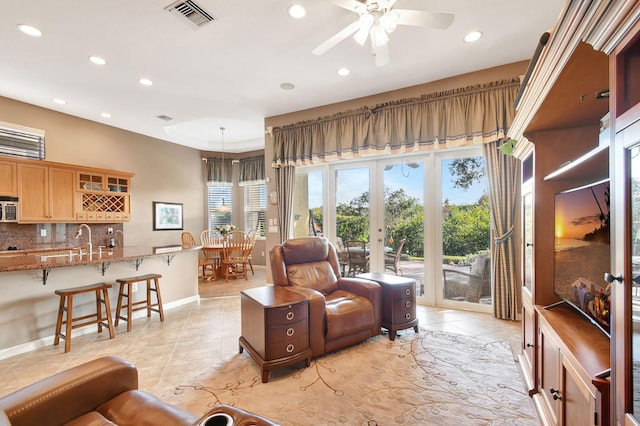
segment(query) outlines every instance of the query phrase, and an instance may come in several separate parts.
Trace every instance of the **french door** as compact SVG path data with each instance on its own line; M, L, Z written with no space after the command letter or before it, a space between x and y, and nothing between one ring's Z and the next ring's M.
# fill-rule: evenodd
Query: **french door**
M474 223L452 225L448 222L461 219L477 219L471 212L472 208L462 206L479 204L486 193L486 184L480 184L471 179L464 191L451 182L461 170L455 159L482 158L479 150L452 153L429 153L412 156L390 156L380 160L343 163L332 163L319 167L298 168L294 201L294 236L323 235L335 244L340 252L348 241L363 241L368 255L370 271L401 275L416 279L418 303L487 311L491 306L491 296L474 301L464 297L446 297L443 269L456 269L462 271L462 282L467 277L476 254L470 252L479 246L477 241L465 248L465 239L473 237L469 231L466 235L457 228L475 229ZM479 232L486 232L483 249L488 251L488 207L487 203L482 225ZM347 253L342 253L343 271L349 273ZM468 169L464 177L474 177ZM463 243L450 243L462 239ZM453 259L456 265L448 265Z

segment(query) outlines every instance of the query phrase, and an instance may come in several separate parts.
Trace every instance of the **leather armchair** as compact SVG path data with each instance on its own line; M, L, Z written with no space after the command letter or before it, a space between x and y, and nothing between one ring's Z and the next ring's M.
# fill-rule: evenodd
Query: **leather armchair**
M0 399L0 406L13 426L52 425L106 425L110 424L139 426L150 425L191 425L197 423L199 417L178 407L163 402L154 396L138 389L138 376L136 366L117 357L102 357L51 376L8 395Z
M265 418L235 407L220 405L215 406L204 416L200 417L178 407L165 403L158 398L138 389L138 376L136 366L120 358L110 356L100 358L59 373L23 388L0 399L0 426L31 426L36 425L99 426L116 424L120 426L149 426L166 425L170 426L197 425L213 413L223 412L230 415L237 426L255 425L260 426L278 425Z
M304 237L288 240L281 245L274 246L270 251L270 265L274 285L286 286L291 290L302 294L307 298L309 306L309 330L311 351L314 357L358 343L379 334L381 329L381 313L382 289L376 282L364 279L341 277L337 252L332 244L322 237Z

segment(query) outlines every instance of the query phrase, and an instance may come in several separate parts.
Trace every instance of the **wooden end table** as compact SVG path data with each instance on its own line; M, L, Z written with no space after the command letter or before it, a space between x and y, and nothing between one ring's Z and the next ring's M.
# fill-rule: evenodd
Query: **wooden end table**
M312 354L309 343L308 304L307 299L302 295L280 286L262 286L241 291L241 336L239 340L239 350L241 354L244 348L261 368L263 384L268 382L269 370L292 365L305 359L307 368L310 364Z
M418 321L416 314L416 281L413 279L394 275L372 272L357 275L358 278L368 279L377 282L382 288L383 293L382 308L382 327L389 331L389 339L393 341L396 338L396 331L413 327L415 332L419 332Z

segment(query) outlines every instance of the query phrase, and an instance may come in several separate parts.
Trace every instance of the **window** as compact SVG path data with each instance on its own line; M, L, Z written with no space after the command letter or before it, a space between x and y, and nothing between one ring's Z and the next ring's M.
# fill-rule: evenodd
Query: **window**
M215 229L215 227L221 225L232 224L232 203L231 205L232 197L232 187L228 186L208 185L208 200L209 222L209 229ZM224 205L230 208L228 211L220 211L219 207Z
M247 232L255 228L259 235L263 237L266 236L266 184L252 184L244 186L244 230Z

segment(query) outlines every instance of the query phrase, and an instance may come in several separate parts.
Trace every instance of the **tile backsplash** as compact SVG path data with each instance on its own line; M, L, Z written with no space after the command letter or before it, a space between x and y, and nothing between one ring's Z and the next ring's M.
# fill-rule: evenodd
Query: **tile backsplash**
M54 248L59 247L74 247L87 244L88 240L87 230L83 226L83 235L76 239L76 233L80 224L76 223L66 224L57 223L47 224L30 224L0 223L0 251L8 250L8 247L16 247L21 250ZM91 229L93 247L108 245L110 239L114 238L117 247L124 245L123 224L119 223L111 224L98 223L89 225ZM108 234L108 228L113 228L113 234Z

